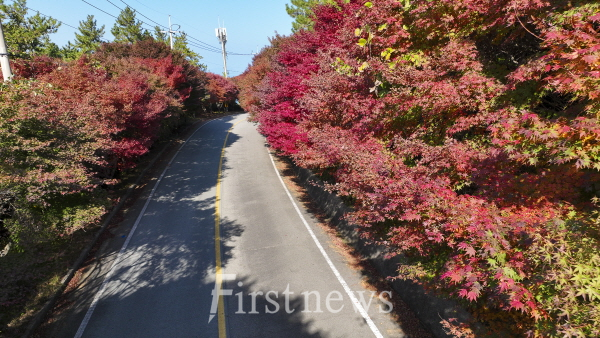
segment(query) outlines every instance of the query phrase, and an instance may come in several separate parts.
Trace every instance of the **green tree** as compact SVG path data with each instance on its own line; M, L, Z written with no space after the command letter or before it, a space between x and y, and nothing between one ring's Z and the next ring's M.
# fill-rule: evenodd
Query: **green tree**
M5 4L4 0L0 0L0 14L9 51L14 54L52 54L59 50L57 46L50 41L49 35L56 32L60 26L60 22L53 18L49 17L45 17L38 13L36 15L27 17L28 9L26 5L26 0L15 0L9 5Z
M191 50L188 43L187 38L187 34L184 32L174 33L173 49L182 53L190 63L202 68L205 68L205 65L201 64L200 61L202 58L199 54ZM168 34L163 31L159 26L155 26L154 37L157 41L170 45L170 39Z
M79 33L75 33L76 38L75 39L74 48L83 53L89 53L92 51L96 50L99 45L102 41L101 39L105 32L105 26L98 27L97 22L92 15L88 15L86 21L79 21Z
M51 41L49 37L48 38L47 36L42 39L42 43L41 47L38 52L40 54L45 55L56 58L60 58L62 55L61 48L56 44Z
M165 43L169 43L169 38L167 34L167 33L164 32L161 27L157 26L155 26L154 29L154 36L155 40L161 42Z
M77 48L69 41L67 44L60 49L60 57L68 60L72 60L76 59L80 57L82 53L80 52L78 48Z
M197 66L206 68L199 61L203 58L199 54L191 50L189 47L187 39L187 35L184 31L179 34L174 35L174 39L173 46L175 50L181 52L186 58L189 62Z
M134 12L136 11L127 6L119 15L115 24L111 30L111 32L115 38L113 42L126 43L132 43L146 39L151 37L151 34L146 30L142 28L142 22L137 20Z
M292 32L296 32L302 30L308 29L308 30L312 29L313 23L312 19L313 13L312 9L316 6L320 4L335 4L335 1L331 0L291 0L291 5L286 4L286 10L288 14L296 20L292 24Z

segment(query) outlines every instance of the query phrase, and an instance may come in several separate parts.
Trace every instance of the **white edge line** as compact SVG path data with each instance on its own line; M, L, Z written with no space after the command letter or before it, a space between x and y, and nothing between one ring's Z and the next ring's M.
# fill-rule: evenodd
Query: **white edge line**
M339 272L322 246L297 205L279 172L270 151L267 149L271 161L275 171L285 191L293 206L313 240L339 282L342 286L356 308L362 316L375 336L378 338L383 338L383 336L367 312L360 303L344 279Z
M147 199L143 207L118 254L109 271L106 275L87 312L74 337L75 338L81 338L91 318L91 317L111 278L117 265L121 260L124 253L144 214L156 190L166 173L177 156L183 148L194 135L205 126L210 123L218 119L214 119L206 122L197 128L186 140L179 148L169 162L156 182Z

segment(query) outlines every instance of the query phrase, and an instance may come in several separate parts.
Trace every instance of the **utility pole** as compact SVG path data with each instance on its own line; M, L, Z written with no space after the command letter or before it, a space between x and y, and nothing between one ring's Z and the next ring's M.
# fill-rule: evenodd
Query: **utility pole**
M0 66L2 70L3 77L5 82L12 80L13 75L10 67L9 58L4 35L2 27L2 23L0 19Z
M216 31L216 35L220 42L222 46L222 51L224 67L224 77L226 78L228 77L227 68L227 55L225 46L227 41L227 35L226 28L217 28Z
M169 33L170 47L172 50L173 48L173 33L178 33L179 31L180 25L176 25L174 26L178 26L177 30L173 30L173 26L171 23L171 17L169 14L169 30L167 31L160 31L163 33Z

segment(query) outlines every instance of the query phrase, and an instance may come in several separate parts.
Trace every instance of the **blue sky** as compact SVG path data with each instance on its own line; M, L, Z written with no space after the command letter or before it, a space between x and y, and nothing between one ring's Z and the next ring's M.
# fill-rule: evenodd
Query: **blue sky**
M285 35L290 35L292 19L285 12L285 5L290 0L219 0L215 1L197 0L163 1L155 0L84 0L115 17L121 12L117 7L124 8L127 4L138 12L137 18L153 26L157 23L168 27L168 15L171 15L172 24L179 24L182 30L195 39L189 39L197 45L204 46L198 40L220 50L220 45L215 33L220 18L221 25L227 28L228 38L227 51L242 54L249 54L269 44L268 39L277 33ZM110 31L116 19L81 0L27 0L27 7L53 17L64 23L56 34L51 35L52 40L60 46L74 40L76 30L66 25L77 28L80 21L84 20L88 14L94 15L99 25L106 25L104 40L113 40ZM200 54L209 71L220 74L223 72L222 54L191 46L192 49ZM252 55L229 55L228 60L229 76L239 75L251 63ZM153 31L150 26L144 27Z

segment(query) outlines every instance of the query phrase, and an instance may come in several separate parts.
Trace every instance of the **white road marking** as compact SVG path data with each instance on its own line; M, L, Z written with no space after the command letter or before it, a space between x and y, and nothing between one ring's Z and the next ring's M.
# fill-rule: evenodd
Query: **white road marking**
M186 140L180 147L171 159L158 179L155 184L143 207L118 254L111 267L104 279L99 290L96 294L79 328L74 337L75 338L81 338L90 320L92 315L96 308L98 303L104 292L115 270L115 267L120 263L129 243L139 224L150 202L163 178L177 156L183 148L194 135L206 125L217 120L211 120L198 127Z
M378 338L384 338L374 323L367 312L363 307L339 272L322 246L297 205L279 172L270 151L267 149L271 161L274 169L285 191L293 206L313 240L332 271L342 286L356 308L362 316L375 336Z

